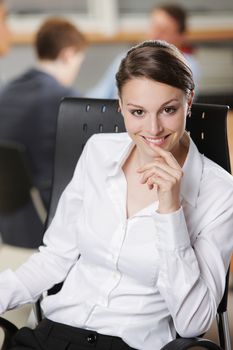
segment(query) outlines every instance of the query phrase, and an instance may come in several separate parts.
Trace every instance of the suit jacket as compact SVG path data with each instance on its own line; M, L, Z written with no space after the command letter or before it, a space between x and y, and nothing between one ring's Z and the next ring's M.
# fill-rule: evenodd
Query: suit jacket
M56 124L60 100L65 96L78 96L78 93L72 89L63 86L54 78L50 75L37 69L30 69L8 84L0 93L0 139L16 141L26 146L27 151L31 165L32 174L34 183L39 189L46 208L48 208L51 187L55 144ZM43 226L30 202L24 208L12 214L0 216L0 232L2 236L3 242L14 245L33 248L37 247L41 242L43 234Z

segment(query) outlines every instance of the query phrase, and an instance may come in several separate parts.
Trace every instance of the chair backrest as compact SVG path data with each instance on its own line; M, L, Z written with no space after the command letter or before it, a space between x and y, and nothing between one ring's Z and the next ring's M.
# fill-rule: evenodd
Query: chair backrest
M47 213L38 188L33 184L33 177L31 169L31 163L24 145L16 142L5 140L0 140L0 226L1 238L3 242L11 245L28 248L37 248L41 243L43 232L44 223L47 215Z
M200 152L223 167L226 171L231 172L229 152L228 146L227 133L227 114L230 106L222 105L207 104L197 103L193 103L192 109L191 116L187 117L186 124L186 128L190 133L193 140L197 146Z
M49 225L55 213L59 197L66 186L71 179L76 164L85 144L89 137L95 133L124 132L125 130L123 118L119 110L118 101L109 99L71 98L64 98L61 103L59 111L57 128L56 145L53 185L49 213L47 219L47 226ZM191 116L187 118L186 127L200 152L217 163L229 172L231 171L227 137L227 115L229 107L224 105L212 105L208 104L194 103L192 107L192 111ZM228 273L226 279L226 286L224 295L218 309L219 317L218 327L219 327L220 344L225 350L226 336L228 326L224 315L227 309L228 281Z
M25 147L23 145L13 142L4 141L0 141L0 209L0 213L5 214L11 213L20 208L24 206L30 199L30 189L32 185L30 172L27 160Z
M55 213L58 201L63 190L71 179L76 164L85 144L89 137L96 133L121 132L125 131L124 123L116 100L89 99L87 98L71 98L67 97L62 100L59 111L57 124L56 145L52 192L50 201L49 212L47 220L47 224L49 225Z

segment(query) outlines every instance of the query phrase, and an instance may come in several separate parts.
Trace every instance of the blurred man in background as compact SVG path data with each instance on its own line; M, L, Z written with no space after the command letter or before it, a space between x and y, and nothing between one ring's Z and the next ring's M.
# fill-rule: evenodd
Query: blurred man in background
M187 30L187 13L185 9L179 5L175 4L168 4L164 5L156 5L151 11L149 17L149 23L147 33L147 38L154 40L161 39L159 40L164 40L178 47L183 53L193 73L195 83L197 85L199 77L199 67L196 58L192 51L191 47L188 47L186 42ZM115 80L115 76L121 61L125 54L126 53L121 53L113 60L112 64L108 67L99 83L87 93L87 97L102 98L117 98L117 92Z
M52 174L54 155L56 128L56 121L60 102L63 96L79 96L78 92L71 88L84 57L84 52L87 44L84 36L74 25L65 19L57 18L50 18L44 22L38 31L35 41L35 48L37 59L36 65L8 83L0 93L0 140L14 141L23 144L26 148L30 162L34 184L39 190L46 208L48 208L52 181ZM3 242L13 245L30 248L36 248L41 242L43 234L43 226L30 203L20 210L10 215L0 215L0 232L2 236Z

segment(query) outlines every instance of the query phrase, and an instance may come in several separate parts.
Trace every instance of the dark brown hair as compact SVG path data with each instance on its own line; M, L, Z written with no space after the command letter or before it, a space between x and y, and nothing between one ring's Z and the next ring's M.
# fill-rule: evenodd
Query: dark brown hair
M194 90L195 85L194 84L192 72L180 51L173 45L161 40L147 40L131 48L121 62L118 72L116 75L116 79L119 95L121 95L122 88L128 81L134 78L146 78L172 86L180 89L187 94Z
M65 19L55 17L48 19L42 24L37 33L35 41L35 45L36 51L38 58L43 59L55 60L58 56L62 49L69 47L74 47L77 51L82 51L87 45L86 39L82 33L78 30L74 24Z
M157 10L161 10L168 14L171 17L177 22L179 30L180 33L184 33L187 29L187 13L185 9L179 5L175 4L160 4L162 5L158 5L152 8L151 13L155 12Z

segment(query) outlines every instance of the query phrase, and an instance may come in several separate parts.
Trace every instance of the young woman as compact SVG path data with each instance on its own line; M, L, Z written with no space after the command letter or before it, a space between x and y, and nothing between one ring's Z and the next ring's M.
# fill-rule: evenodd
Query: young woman
M131 349L150 350L159 349L176 336L176 332L185 337L196 336L206 331L211 325L224 290L225 276L233 246L232 228L233 222L233 178L217 165L199 153L196 147L185 131L186 116L190 113L194 91L192 74L183 57L175 47L160 41L146 41L130 50L122 61L116 77L119 94L119 103L128 133L94 135L88 142L78 163L72 180L61 197L55 217L44 238L44 246L15 272L8 270L0 274L0 312L36 300L40 294L56 283L65 280L59 294L45 297L42 303L45 318L35 330L24 328L19 330L12 344L13 350L32 349L97 349L116 350Z

